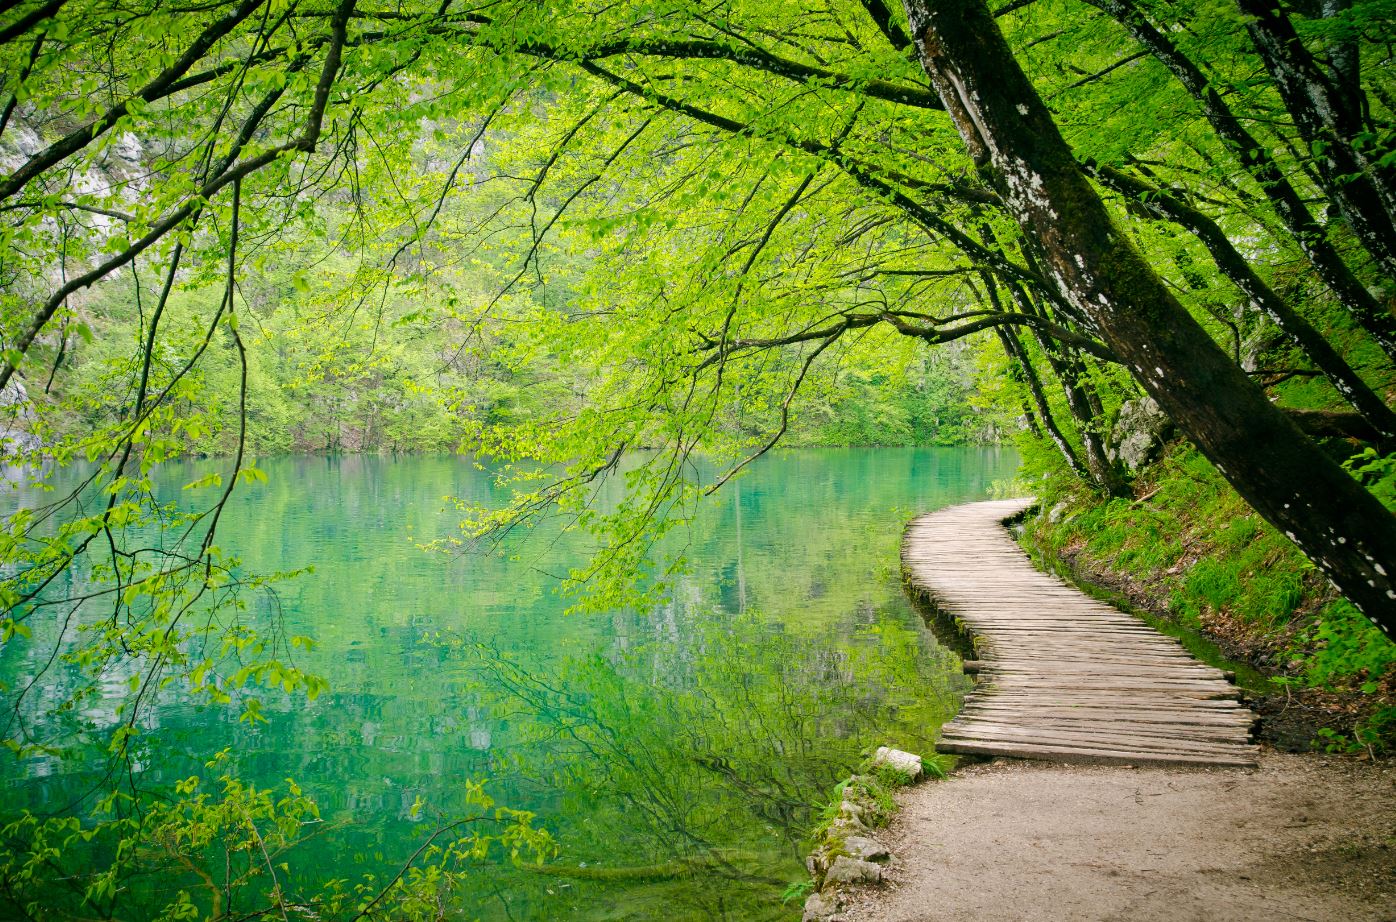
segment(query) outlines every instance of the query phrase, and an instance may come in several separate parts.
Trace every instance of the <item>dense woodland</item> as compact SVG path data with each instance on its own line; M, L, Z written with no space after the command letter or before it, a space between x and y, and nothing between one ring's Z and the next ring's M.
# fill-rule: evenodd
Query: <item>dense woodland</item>
M17 468L81 465L84 486L8 516L3 537L4 644L25 644L37 619L62 620L84 604L107 612L61 659L97 678L118 669L131 676L125 723L107 739L106 799L120 819L90 830L112 842L211 835L235 802L287 830L312 807L233 789L228 799L141 813L148 801L129 770L143 698L159 687L224 702L241 687L313 696L320 680L289 665L289 637L237 614L278 576L249 572L216 537L222 512L239 486L262 478L256 458L286 452L457 451L489 467L512 498L489 506L461 500L461 543L497 537L561 511L600 548L572 577L595 610L667 598L675 574L648 552L695 507L778 447L1015 442L1025 457L1020 480L1063 514L1037 540L1139 570L1190 624L1264 636L1295 682L1390 696L1396 652L1396 455L1396 9L1382 0L881 0L370 3L366 0L0 0L0 333L7 461ZM303 910L323 918L425 916L477 852L547 850L529 816L510 816L499 831L452 841L425 870ZM77 810L57 818L23 817L5 830L4 899L36 917L34 887L55 873L48 847L79 830ZM1177 434L1152 467L1126 467L1116 449L1121 408L1151 400ZM157 498L151 474L165 460L216 456L196 512ZM122 918L120 861L85 885L89 914ZM1364 704L1359 729L1336 743L1375 750L1394 732L1390 708ZM21 758L56 746L11 720L5 742ZM161 918L231 918L229 907L188 904ZM593 501L617 477L625 495L604 509Z
M202 360L180 407L184 418L202 417L206 430L179 446L180 451L230 456L241 436L248 451L261 456L292 452L413 452L470 451L461 422L492 428L581 409L599 370L582 363L564 363L548 348L525 347L507 327L485 334L461 313L461 303L482 301L508 282L506 256L474 259L465 267L446 260L425 279L387 274L353 311L337 311L369 266L365 255L326 248L326 238L352 216L343 205L320 202L313 213L313 225L279 244L295 246L298 258L273 260L237 285L254 328L244 341L249 356L245 429L236 401L241 365L226 349ZM969 343L942 350L903 349L892 363L880 353L853 355L812 379L786 445L895 445L997 442L1006 434L971 406L977 368ZM142 330L144 285L159 282L126 276L103 286L81 314L82 333L75 333L41 399L53 412L25 429L48 444L82 436L124 411L107 397ZM217 283L170 294L170 322L187 324L186 337L193 343L201 333L197 318L216 308L223 288ZM567 298L572 284L586 284L588 259L560 259L542 299ZM499 202L467 193L454 203L460 222L486 222ZM761 434L765 420L732 413L722 425L736 437Z

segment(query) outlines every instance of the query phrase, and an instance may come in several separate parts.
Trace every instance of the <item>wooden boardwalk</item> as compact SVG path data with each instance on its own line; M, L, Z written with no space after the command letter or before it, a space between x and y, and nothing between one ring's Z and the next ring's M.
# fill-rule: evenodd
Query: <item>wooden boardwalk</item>
M1031 500L1016 499L959 505L918 517L909 524L903 542L903 564L911 587L925 594L941 614L954 618L975 638L980 678L959 716L943 726L939 752L1071 761L1254 766L1257 749L1248 739L1255 715L1237 702L1238 692L1218 670L1195 661L1175 640L1160 634L1140 620L1092 598L1037 569L1002 524L1031 505Z

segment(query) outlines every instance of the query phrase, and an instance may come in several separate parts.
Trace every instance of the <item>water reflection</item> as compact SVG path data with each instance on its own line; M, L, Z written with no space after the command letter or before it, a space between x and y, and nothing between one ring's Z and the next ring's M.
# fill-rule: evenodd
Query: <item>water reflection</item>
M171 783L226 747L240 778L268 785L296 777L336 831L299 848L295 870L302 883L400 860L421 839L417 800L447 808L467 778L487 778L499 802L534 811L561 843L562 856L542 872L499 866L461 897L467 918L791 919L781 888L800 875L800 841L819 802L867 747L887 742L924 751L954 702L956 673L899 591L896 548L903 520L918 511L984 495L1017 465L1012 453L977 449L800 451L764 459L669 539L693 564L666 604L652 611L569 617L549 575L580 564L587 549L580 539L535 541L514 550L517 559L433 557L416 546L455 528L443 496L497 502L490 479L459 458L288 458L263 464L270 483L244 491L227 514L222 545L237 548L251 570L316 569L277 590L287 633L315 636L318 647L298 654L301 666L326 676L331 690L315 701L264 694L268 724L240 723L237 708L199 707L172 687L145 714L154 753L145 781ZM93 764L44 756L3 766L6 806L62 803L92 779ZM12 690L63 639L57 623L0 651L0 675ZM37 724L85 680L65 666L26 698L24 713ZM89 733L109 728L129 676L113 671L82 708ZM190 469L161 472L171 490L195 478Z

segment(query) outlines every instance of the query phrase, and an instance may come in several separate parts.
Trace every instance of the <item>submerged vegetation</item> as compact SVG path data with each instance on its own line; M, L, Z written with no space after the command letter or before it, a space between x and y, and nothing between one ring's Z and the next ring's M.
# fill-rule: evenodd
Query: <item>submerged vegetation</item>
M153 800L133 810L113 801L100 805L97 818L45 817L27 812L4 827L5 836L19 845L5 851L1 866L7 910L35 918L102 916L175 920L277 913L284 918L438 920L472 870L488 863L495 852L542 863L556 851L549 834L532 826L533 815L499 806L476 783L464 782L460 811L428 835L410 861L394 875L323 878L307 886L288 860L322 832L323 822L316 803L288 779L284 790L257 789L225 773L213 778L194 774L176 784L173 799ZM225 751L206 764L210 777L227 757Z
M0 441L14 482L0 537L0 653L9 800L0 850L0 908L26 918L436 918L467 910L512 915L508 884L542 914L604 886L637 883L635 914L696 868L734 885L686 895L695 916L739 916L789 879L815 804L878 732L921 750L954 703L953 660L874 595L888 585L896 518L922 505L986 493L997 455L960 480L954 459L782 468L771 452L788 447L1018 443L1024 483L1044 497L1033 538L1048 548L1129 574L1182 623L1231 640L1297 685L1347 693L1356 719L1328 730L1329 746L1389 748L1396 616L1396 295L1396 16L1389 2L1241 0L792 0L371 3L367 0L19 0L0 4ZM383 708L413 710L393 753L423 753L413 778L461 771L460 785L421 805L386 770L360 802L398 825L350 829L301 874L290 855L323 830L326 799L236 757L275 725L315 719L329 697L346 721L318 738L327 750L376 749ZM748 608L751 554L783 578L791 561L747 550L741 531L764 497L737 492L762 463L828 502L858 495L880 524L805 525L799 582ZM504 620L562 588L573 608L619 619L603 644L553 661L518 635L535 659L456 630L480 610ZM492 577L467 610L379 611L413 567L384 547L359 557L358 535L382 526L443 573L461 551ZM300 545L332 534L350 594L307 601L315 566L283 529L299 508L317 512ZM349 454L456 452L417 492L372 465L364 481L333 465ZM735 561L690 599L704 517L733 495ZM380 682L334 625L368 609L361 631L400 639L417 670ZM452 764L426 743L448 729L491 758ZM417 699L413 682L489 675L487 687ZM190 706L208 735L184 746L165 721ZM607 864L620 826L649 852L645 861ZM595 813L572 833L523 804ZM496 762L488 714L507 713L512 747ZM267 481L277 469L319 484L324 496ZM282 454L312 455L333 477L281 464ZM413 598L428 609L452 587L435 577ZM632 618L663 638L626 649ZM451 529L421 511L427 501L451 510ZM506 791L464 783L498 770ZM838 609L792 626L820 598ZM933 496L902 488L918 476L937 483Z

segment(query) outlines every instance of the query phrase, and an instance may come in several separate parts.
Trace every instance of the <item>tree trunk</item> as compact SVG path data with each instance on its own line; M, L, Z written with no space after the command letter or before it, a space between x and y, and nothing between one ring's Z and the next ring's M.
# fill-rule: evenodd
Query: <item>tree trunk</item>
M1014 57L983 0L905 0L922 62L970 152L995 173L1009 206L1025 233L1037 237L1048 266L1065 295L1094 319L1107 343L1118 353L1143 386L1252 507L1284 533L1331 579L1338 589L1390 637L1396 630L1396 518L1303 434L1227 356L1176 299L1120 229L1078 165L1052 117Z
M1036 440L1041 440L1046 434L1038 420L1038 415L1026 392L1027 388L1026 374L1017 359L1002 327L995 327L995 333L997 334L1006 359L1009 378L1019 389L1019 401L1024 423L1031 436Z
M1068 405L1076 421L1082 440L1086 463L1098 488L1107 496L1122 497L1130 494L1130 489L1118 465L1110 459L1107 444L1108 432L1105 426L1105 413L1097 391L1078 350L1045 334L1034 326L1033 333L1052 370L1062 385ZM1014 302L1023 313L1039 316L1064 326L1071 327L1069 319L1052 315L1027 287L1012 280L1005 280L1006 285ZM1025 262L1034 273L1041 274L1041 262L1030 238L1021 241L1021 253ZM986 227L984 231L992 239L992 231Z
M1019 388L1019 403L1027 429L1034 439L1042 439L1046 434L1038 420L1038 415L1027 393L1027 376L1019 360L1018 356L1003 327L995 327L994 331L999 341L1005 357L1009 379Z
M1299 194L1266 149L1238 119L1202 71L1129 0L1083 0L1117 20L1177 78L1187 92L1199 103L1209 123L1261 190L1320 277L1358 324L1376 339L1388 356L1396 361L1396 317L1367 290L1337 252Z
M1043 426L1051 440L1061 454L1069 469L1082 480L1090 483L1090 477L1070 444L1058 427L1052 414L1039 377L1016 334L1011 328L995 327L1000 341L1012 364L1016 365L1036 407Z
M1355 39L1336 43L1330 50L1327 57L1330 73L1343 99L1348 100L1355 109L1354 114L1359 118L1365 118L1365 107L1360 81L1360 49ZM1351 9L1351 0L1321 0L1321 14L1322 18L1335 18Z
M1118 468L1109 458L1102 408L1080 356L1034 327L1032 331L1054 374L1061 384L1066 401L1081 437L1086 464L1093 482L1105 496L1125 497L1130 491ZM1023 313L1042 315L1040 311L1021 286L1010 285L1010 293Z
M1220 271L1227 276L1256 309L1270 319L1328 380L1344 399L1350 403L1387 442L1396 441L1396 415L1366 383L1321 333L1300 315L1263 280L1231 243L1219 226L1208 217L1166 191L1151 186L1114 168L1088 165L1087 169L1106 186L1127 197L1156 217L1172 220L1192 232L1206 247Z
M1368 129L1362 119L1360 103L1323 69L1300 40L1289 17L1278 9L1276 0L1237 0L1240 10L1247 16L1246 28L1259 55L1312 155L1319 182L1326 195L1338 206L1350 227L1389 277L1396 276L1396 170L1378 164L1356 139Z
M1081 440L1086 471L1077 474L1106 496L1120 497L1129 494L1128 486L1116 465L1110 460L1106 444L1101 405L1080 359L1072 350L1033 327L1032 332L1063 392L1067 407ZM1006 284L1015 303L1023 313L1044 316L1022 286L1010 280ZM993 309L1001 314L1004 310L994 274L982 269L980 275ZM981 225L981 234L985 246L1001 253L1001 248L990 227ZM1023 364L1028 364L1026 351L1016 335L1010 332Z

